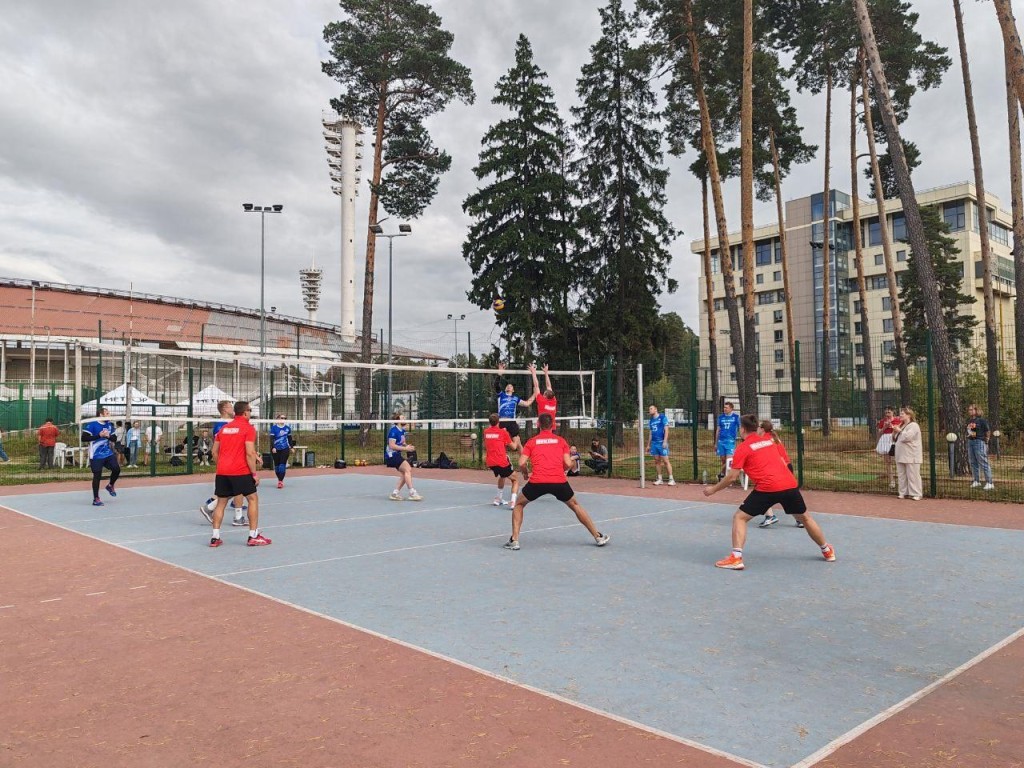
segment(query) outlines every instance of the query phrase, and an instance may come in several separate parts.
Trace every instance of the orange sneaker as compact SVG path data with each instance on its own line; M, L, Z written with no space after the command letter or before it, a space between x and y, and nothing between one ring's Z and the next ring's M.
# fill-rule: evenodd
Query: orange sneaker
M825 549L822 550L822 554L825 560L829 562L833 562L836 560L836 556L834 548L830 545L827 544Z
M716 562L716 567L734 570L743 570L745 566L742 558L730 553L729 556Z

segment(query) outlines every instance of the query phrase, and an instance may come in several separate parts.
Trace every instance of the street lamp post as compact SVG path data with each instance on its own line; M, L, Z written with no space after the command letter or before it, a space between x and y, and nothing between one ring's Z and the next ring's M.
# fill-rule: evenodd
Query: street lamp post
M36 306L36 290L40 285L39 281L31 281L31 334L30 357L30 380L28 400L28 427L30 430L33 426L33 412L35 380L36 356L35 324Z
M49 384L51 375L50 364L50 353L51 331L50 326L46 325L45 329L47 333L47 342L46 365L46 380Z
M454 356L457 366L457 357L458 337L457 324L459 320L466 320L466 315L464 314L458 315L448 314L447 319L452 320L454 323L455 347ZM458 416L459 384L458 376L455 377L455 419L457 420Z
M264 399L265 381L266 323L265 306L265 213L282 213L284 205L276 204L269 206L260 206L249 203L243 203L243 211L249 213L259 213L261 217L261 248L260 271L260 370L259 397L261 417L266 417L264 411L266 407Z
M385 234L383 228L379 222L369 227L376 237L386 237L389 241L388 278L388 345L387 364L391 366L393 349L392 338L393 316L392 308L393 292L393 239L397 237L405 237L411 234L411 224L399 224L399 233L391 234ZM387 380L386 407L389 412L392 406L392 371L389 366ZM367 329L362 330L366 333Z

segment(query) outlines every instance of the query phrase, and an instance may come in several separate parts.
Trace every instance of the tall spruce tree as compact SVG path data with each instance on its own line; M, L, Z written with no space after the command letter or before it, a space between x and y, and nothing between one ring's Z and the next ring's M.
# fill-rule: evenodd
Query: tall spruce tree
M546 74L535 64L531 44L523 34L516 42L515 65L498 80L492 103L509 109L511 116L494 124L483 137L480 159L473 172L484 185L464 200L462 209L474 220L462 250L474 276L468 299L481 308L489 308L498 297L505 299L505 309L495 316L512 358L527 362L535 355L538 334L560 318L577 272L571 260L579 239L571 220L575 193L562 169L566 146L565 124L559 114Z
M441 18L424 3L417 0L339 0L346 19L326 25L323 38L330 48L331 60L322 63L322 71L339 82L342 93L330 101L332 108L342 115L361 122L373 135L361 337L361 359L370 362L375 268L375 235L368 229L378 222L380 204L391 214L404 218L416 218L436 195L440 175L450 168L451 156L434 146L425 124L426 119L442 110L454 99L472 104L474 94L469 70L449 56L454 36L441 28ZM368 371L360 381L360 409L362 418L369 418L371 390Z
M667 275L671 257L668 248L676 233L663 214L668 171L664 169L656 97L650 86L652 63L649 53L630 44L641 31L637 15L624 13L621 0L613 0L601 10L602 36L591 48L591 60L583 66L576 88L581 105L572 109L581 153L574 167L582 201L581 224L586 237L580 261L587 265L584 307L588 317L589 338L615 357L617 374L615 384L616 401L622 403L625 384L624 373L648 352L659 321L658 296L665 290L674 291L677 285Z

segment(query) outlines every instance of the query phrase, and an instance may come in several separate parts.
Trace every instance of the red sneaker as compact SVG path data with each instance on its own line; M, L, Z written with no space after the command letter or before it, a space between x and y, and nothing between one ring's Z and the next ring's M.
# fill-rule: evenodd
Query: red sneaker
M272 541L263 535L262 533L254 537L250 536L246 544L251 547L271 545Z
M745 568L742 557L738 557L731 552L729 556L716 562L716 567L734 570L742 570Z
M284 487L284 482L282 481L278 481L277 486L278 489L283 489Z
M214 548L222 546L223 542L222 538L211 538L209 546L212 548Z
M826 548L822 550L822 554L825 560L829 562L833 562L836 560L836 556L834 548L830 545L826 544Z

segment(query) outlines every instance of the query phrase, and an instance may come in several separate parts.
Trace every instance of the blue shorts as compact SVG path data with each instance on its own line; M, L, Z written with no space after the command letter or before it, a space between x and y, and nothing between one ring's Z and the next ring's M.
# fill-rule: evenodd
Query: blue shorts
M652 443L650 448L649 455L656 457L665 457L669 456L669 449L661 443Z
M391 456L385 456L385 465L390 468L399 469L407 460L403 452L397 451Z
M716 445L716 452L717 456L722 457L732 456L735 452L735 441L723 441L719 440Z

